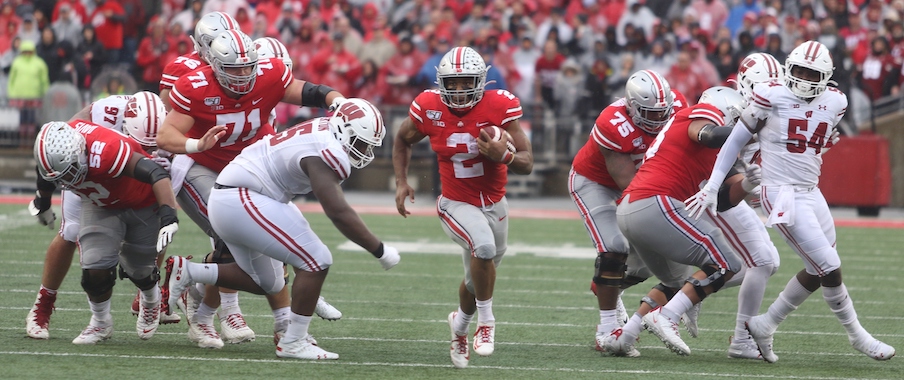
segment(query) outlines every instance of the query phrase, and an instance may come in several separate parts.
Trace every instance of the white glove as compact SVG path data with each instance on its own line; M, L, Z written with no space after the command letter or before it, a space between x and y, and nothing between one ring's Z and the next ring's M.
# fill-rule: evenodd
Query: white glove
M825 141L825 145L821 151L821 154L825 154L826 152L840 141L840 133L837 128L833 128L832 132Z
M171 163L169 159L155 155L151 158L155 163L156 163L162 167L168 172L170 172Z
M741 185L745 192L750 193L754 192L757 188L761 182L762 178L761 167L756 164L752 164L747 166L745 172L745 178L742 180Z
M385 271L392 268L400 262L401 258L399 254L398 250L392 247L384 245L383 256L378 259Z
M163 252L166 247L172 242L174 236L178 230L178 220L176 216L176 212L171 206L163 205L158 208L158 215L160 219L160 223L161 227L158 234L157 249L158 253Z
M332 113L336 111L341 105L342 104L348 100L344 97L339 97L334 98L328 109L329 112Z
M56 215L52 209L49 198L45 199L40 196L40 193L36 192L36 196L34 200L28 204L29 213L33 216L37 217L39 224L47 227L52 230L54 229L54 223L56 219Z
M716 212L718 187L712 186L709 183L693 196L685 200L685 210L689 212L689 216L699 219L707 210L714 212Z

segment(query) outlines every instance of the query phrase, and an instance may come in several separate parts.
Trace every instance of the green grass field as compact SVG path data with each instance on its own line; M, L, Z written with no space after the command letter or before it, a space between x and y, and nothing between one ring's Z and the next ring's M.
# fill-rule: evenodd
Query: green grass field
M276 359L272 342L272 317L263 297L242 293L239 302L258 340L213 351L194 347L186 338L186 324L164 325L150 341L139 341L134 329L135 319L128 310L136 288L128 281L118 283L114 290L113 312L116 331L112 339L94 347L74 346L71 341L91 318L75 262L57 300L49 341L31 340L24 333L24 319L39 287L44 252L54 232L37 225L21 205L0 205L0 356L3 364L0 378L44 379L107 378L230 379L234 378L393 379L399 378L566 379L584 378L651 379L749 378L761 379L904 379L904 357L878 363L855 351L818 291L781 325L774 344L780 362L772 364L726 358L728 339L733 331L737 289L727 289L705 300L700 321L701 333L697 340L684 335L693 354L682 358L668 351L655 336L643 332L639 343L640 359L604 357L592 349L593 334L599 317L589 288L593 259L556 258L556 253L592 249L582 224L576 220L512 219L509 244L528 248L506 257L498 272L494 308L497 321L497 349L492 357L472 356L469 368L456 371L450 363L446 315L457 306L457 288L463 274L459 255L403 251L403 262L389 272L383 271L378 262L363 251L339 249L350 246L322 214L307 214L316 232L332 248L335 262L322 294L345 314L339 322L314 321L310 330L323 348L340 354L339 361L319 362ZM904 243L901 229L838 228L838 246L842 253L844 278L865 328L891 345L904 349L904 315L900 250ZM436 217L363 216L377 235L399 247L449 247ZM185 217L170 253L199 256L209 250L208 239ZM769 283L762 311L778 294L789 278L803 266L780 239L775 241L781 252L782 266ZM633 306L652 284L652 280L626 291L625 303Z

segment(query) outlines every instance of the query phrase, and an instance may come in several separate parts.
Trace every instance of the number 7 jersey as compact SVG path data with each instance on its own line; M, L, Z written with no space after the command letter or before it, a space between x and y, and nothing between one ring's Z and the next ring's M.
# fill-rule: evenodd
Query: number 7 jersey
M195 122L186 135L190 138L200 138L211 128L218 125L227 125L226 133L213 148L206 151L188 155L196 162L216 172L220 171L245 148L263 137L275 133L273 126L269 122L270 111L284 98L286 88L295 80L290 71L280 59L272 59L259 61L256 83L250 92L235 99L228 96L215 77L211 65L188 73L177 80L170 95L173 111L183 113L194 118Z
M820 95L808 102L797 97L785 86L779 83L763 83L755 86L753 100L750 107L754 107L758 118L768 118L765 126L758 132L762 162L763 185L795 185L805 187L817 186L822 164L821 154L827 139L833 129L842 119L846 111L847 99L841 91L833 87L829 87Z

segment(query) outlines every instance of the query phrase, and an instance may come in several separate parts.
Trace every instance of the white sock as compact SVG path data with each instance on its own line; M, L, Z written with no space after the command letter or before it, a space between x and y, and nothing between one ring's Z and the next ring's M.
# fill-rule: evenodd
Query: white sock
M111 304L111 300L107 300L102 302L96 303L89 300L89 306L92 313L92 317L89 325L97 327L104 327L112 325Z
M666 305L661 308L661 314L672 320L674 322L678 322L683 314L693 306L693 303L683 291L678 291L672 299L667 302Z
M272 311L274 318L275 323L278 323L282 321L286 321L289 320L290 315L291 311L290 307L282 307L284 308L280 308L272 310Z
M777 298L770 306L765 316L770 320L773 325L777 327L788 315L799 307L812 293L802 286L795 275L789 281L784 289Z
M194 282L206 284L216 284L218 277L218 265L211 263L196 263L190 262L186 265L191 278Z
M150 289L146 290L140 290L140 300L144 307L153 307L157 303L161 301L161 294L159 286L154 286Z
M618 325L617 314L616 310L599 310L600 320L600 325L607 326L614 325Z
M205 303L201 302L199 307L193 317L197 323L202 324L213 325L213 320L214 314L216 313L216 309L209 306Z
M625 339L629 339L636 340L642 328L642 317L639 313L635 312L626 324L626 325L622 327L623 335L622 335Z
M763 300L767 282L773 271L773 266L766 266L764 267L752 267L747 269L743 282L741 284L738 295L738 308L734 338L736 340L749 339L749 334L745 327L745 323L753 316L758 315Z
M495 320L492 309L492 296L490 299L481 301L482 300L476 300L478 319L478 324L494 324Z
M293 342L305 337L308 335L308 329L313 316L305 316L292 312L289 317L289 324L285 335L281 342Z
M459 306L456 315L453 319L453 328L455 332L461 335L467 335L469 331L469 324L472 322L473 314L465 314Z
M823 296L830 308L847 332L850 340L854 341L865 338L870 337L870 335L860 324L852 301L844 284L836 287L823 287Z
M220 298L220 305L221 309L229 312L221 314L227 314L242 313L239 307L238 298L238 292L225 293L221 291L219 292ZM225 315L220 316L225 318Z
M199 294L202 300L206 293L206 286L207 284L200 283L196 283L195 286L195 287Z

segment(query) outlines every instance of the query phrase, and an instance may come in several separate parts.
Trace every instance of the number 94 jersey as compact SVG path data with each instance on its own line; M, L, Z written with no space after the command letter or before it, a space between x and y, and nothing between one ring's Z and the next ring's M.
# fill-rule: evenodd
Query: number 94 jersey
M846 96L839 90L830 86L820 95L808 102L796 97L785 85L778 83L764 83L754 86L754 101L750 104L758 118L767 117L766 125L758 132L762 162L763 185L795 185L803 187L817 186L822 164L821 154L827 139L846 112L847 102Z
M258 65L257 78L252 91L235 99L228 96L215 77L211 66L206 66L188 73L177 80L169 98L174 111L193 116L195 123L185 136L192 138L200 138L211 128L218 125L226 125L226 134L209 150L188 155L196 162L218 173L246 147L264 136L274 134L274 128L269 122L269 114L285 95L285 91L295 78L281 60L273 58L268 60L261 60Z
M504 129L506 124L523 116L520 100L516 96L505 90L486 90L482 99L472 108L462 113L452 112L441 100L438 90L426 90L416 97L409 108L409 116L419 131L429 137L431 147L437 155L443 196L450 199L471 204L478 207L489 206L499 201L505 194L505 186L507 182L507 168L505 164L496 162L479 153L477 143L480 129L489 126L497 126Z

